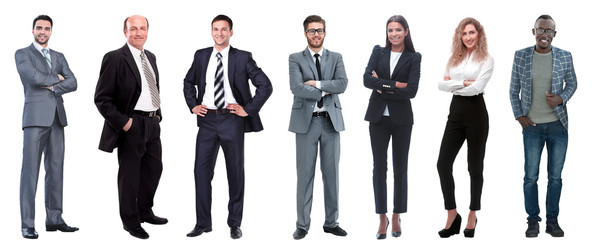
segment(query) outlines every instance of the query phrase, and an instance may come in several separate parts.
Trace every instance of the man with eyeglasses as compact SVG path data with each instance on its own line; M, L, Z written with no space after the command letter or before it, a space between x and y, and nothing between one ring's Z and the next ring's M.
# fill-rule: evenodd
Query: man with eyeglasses
M35 239L39 237L35 229L35 198L42 154L44 156L45 178L45 204L46 218L45 223L47 231L74 232L80 230L76 227L68 226L62 217L63 190L64 140L64 127L68 125L62 95L75 91L77 87L77 81L68 64L63 54L48 47L48 42L52 34L53 26L53 21L48 15L40 15L34 19L32 31L34 42L27 47L17 50L15 54L16 66L24 88L25 101L22 118L23 140L23 156L20 186L20 204L22 237L29 239Z
M568 120L566 106L567 101L572 97L577 87L577 80L574 69L571 53L550 45L556 34L554 20L548 15L542 15L535 21L535 27L532 31L535 36L536 42L535 46L516 51L512 71L510 90L510 99L515 118L522 125L525 162L524 168L525 172L523 187L526 211L528 215L528 227L525 233L527 237L537 237L539 232L540 211L538 201L538 188L537 184L541 154L545 144L547 145L548 161L548 180L546 204L546 228L545 232L554 237L563 237L564 233L558 224L557 219L559 212L559 202L562 185L561 173L564 165L568 142Z
M291 54L289 60L290 89L294 95L294 99L289 126L289 131L294 132L296 136L297 193L297 228L293 235L294 239L301 239L305 237L310 227L310 222L317 151L320 145L320 165L323 176L325 207L325 221L323 227L324 231L339 236L344 236L348 234L338 226L338 193L340 146L340 137L339 132L344 130L344 124L338 95L345 91L348 82L341 54L324 49L323 42L326 35L325 28L325 20L316 15L310 15L304 21L304 34L309 45L304 51Z

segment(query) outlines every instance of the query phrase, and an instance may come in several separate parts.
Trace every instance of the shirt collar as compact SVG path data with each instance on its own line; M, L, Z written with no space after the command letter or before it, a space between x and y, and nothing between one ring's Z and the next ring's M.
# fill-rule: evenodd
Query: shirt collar
M43 53L42 50L43 49L44 49L40 44L35 41L34 40L33 44L36 49L40 52ZM48 46L46 49L48 49L48 52L49 50Z
M127 42L128 48L129 48L131 53L133 54L131 55L137 56L141 56L142 50L140 50L136 48L128 43Z
M314 55L317 54L317 53L316 53L308 47L307 47L311 55L314 59ZM320 51L318 53L320 56L321 58L322 56L324 51L324 47L322 47Z
M226 47L221 51L220 52L223 58L225 59L228 55L230 47L230 45L229 45ZM216 48L214 46L213 48L213 54L212 54L215 58L215 56L218 52Z

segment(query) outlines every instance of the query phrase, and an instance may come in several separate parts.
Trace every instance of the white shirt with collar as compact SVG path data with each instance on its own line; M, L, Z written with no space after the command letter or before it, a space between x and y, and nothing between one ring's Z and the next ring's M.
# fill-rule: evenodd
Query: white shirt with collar
M314 56L315 54L319 54L318 60L320 64L322 61L322 56L324 48L323 46L319 51L318 53L315 52L309 48L307 49L309 50L312 57L312 61L316 64L316 59ZM317 79L315 80L316 86L316 88L322 91L322 96L323 98L326 94L327 96L327 92L323 91L322 90L322 84L321 80L323 79ZM320 108L318 108L317 103L316 105L315 103L313 112L320 112L327 111L326 107L324 105ZM322 69L322 64L321 67Z
M214 46L211 56L209 60L208 66L206 72L206 83L204 96L201 105L205 105L209 109L217 109L215 102L215 77L217 66L217 56L216 56L218 52ZM233 95L231 87L229 82L228 71L228 55L230 47L226 46L220 53L222 55L222 59L224 80L224 96L225 102L223 108L227 108L228 104L237 104L237 102Z
M158 110L158 108L153 105L149 86L144 73L141 57L142 50L140 50L127 43L130 50L137 66L141 77L141 93L137 103L133 110L136 110L150 112ZM148 67L154 77L157 78L154 71L147 56L145 56Z
M51 50L47 47L45 48L35 41L34 40L33 44L36 49L45 57L45 55L42 50L45 49L49 50L48 51L47 55L47 59L51 62L51 55L50 57ZM49 90L53 92L54 91L54 87L53 86L49 86L50 88ZM47 65L47 62L46 63Z

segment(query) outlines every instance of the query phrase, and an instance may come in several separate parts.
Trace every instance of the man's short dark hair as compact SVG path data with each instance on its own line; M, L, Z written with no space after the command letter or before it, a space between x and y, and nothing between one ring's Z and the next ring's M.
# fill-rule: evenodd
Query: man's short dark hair
M536 28L536 23L540 20L542 19L554 21L553 22L555 28L555 22L553 18L549 15L544 14L540 16L539 16L535 22L535 26Z
M232 20L228 16L221 14L220 14L213 19L211 23L212 24L217 21L226 21L229 25L230 30L234 29L233 28L233 24Z
M309 23L315 22L319 22L323 24L323 28L325 28L325 20L321 17L317 15L310 15L305 19L303 23L304 31L306 31Z
M41 15L37 16L33 21L33 25L32 27L34 30L36 22L39 20L43 20L48 21L50 22L50 26L53 27L53 22L51 18L49 16L45 15Z
M127 22L129 18L128 16L124 21L123 28L124 32L127 32ZM149 28L149 23L147 18L145 17L144 17L147 23L147 28Z

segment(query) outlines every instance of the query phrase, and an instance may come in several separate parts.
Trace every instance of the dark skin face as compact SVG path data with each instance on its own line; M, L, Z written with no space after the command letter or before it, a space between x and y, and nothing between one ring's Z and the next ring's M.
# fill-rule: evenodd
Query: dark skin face
M536 40L536 46L535 50L540 53L546 53L550 52L552 48L551 43L556 34L555 29L555 24L553 20L549 19L540 19L536 22L534 30L532 30ZM541 29L545 31L542 34L536 33L537 29ZM552 34L548 34L546 31L552 31Z

